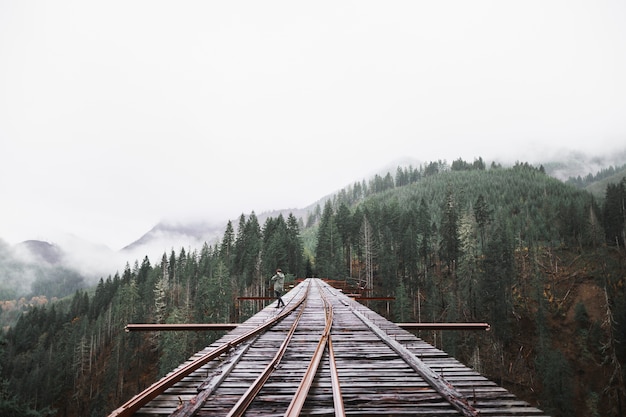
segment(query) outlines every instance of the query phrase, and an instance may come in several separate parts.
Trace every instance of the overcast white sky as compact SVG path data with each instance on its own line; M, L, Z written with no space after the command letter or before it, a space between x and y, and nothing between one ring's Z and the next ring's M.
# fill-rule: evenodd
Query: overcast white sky
M304 207L327 194L363 178L394 161L408 157L424 161L463 158L526 160L552 152L624 148L626 141L626 1L362 1L65 1L0 1L0 238L12 244L30 238L53 240L56 233L65 232L118 249L138 238L162 218L222 220L254 211Z

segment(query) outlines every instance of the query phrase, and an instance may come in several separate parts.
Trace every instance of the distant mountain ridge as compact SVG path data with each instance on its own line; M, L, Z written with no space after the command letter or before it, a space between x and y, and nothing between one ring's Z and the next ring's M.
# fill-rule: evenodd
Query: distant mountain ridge
M583 153L573 151L568 153L564 153L559 160L544 161L534 162L538 165L540 162L544 167L547 174L556 178L562 181L566 181L570 178L575 178L579 176L586 177L588 174L595 175L602 170L611 166L616 167L623 166L626 162L626 148L624 150L609 154L590 156Z
M493 327L487 336L462 336L463 340L446 336L446 345L488 376L509 382L532 398L547 402L540 387L551 386L565 387L576 401L577 415L610 415L604 412L579 412L604 386L610 366L600 342L607 340L601 326L610 295L605 288L616 289L616 300L623 300L623 264L610 261L604 246L605 230L596 226L601 216L589 194L550 175L538 164L520 163L510 167L486 164L457 164L457 168L438 161L424 170L412 171L405 182L403 170L390 169L390 175L352 184L330 196L332 204L352 204L355 212L343 216L325 204L323 220L302 231L316 238L303 245L303 253L314 253L314 262L335 255L315 250L323 245L341 247L337 240L324 239L324 220L342 225L353 250L366 228L378 241L354 257L349 251L334 272L305 271L321 276L344 275L360 283L365 282L370 293L396 297L386 312L398 320L468 321L485 320ZM34 325L34 314L15 325L7 352L22 354L17 346L29 354L9 357L2 369L20 369L25 381L30 371L52 376L43 392L49 393L54 386L63 386L68 397L77 393L96 410L108 408L100 398L94 400L92 386L104 392L120 392L122 378L131 392L137 389L136 381L155 380L157 371L168 371L208 344L205 339L162 336L158 350L147 337L137 351L123 335L123 326L132 321L151 322L158 316L175 323L186 317L205 322L239 320L234 296L261 294L268 274L264 270L251 282L248 273L238 272L235 265L246 263L241 259L226 267L231 253L219 251L189 255L180 250L180 243L205 241L213 230L219 237L222 226L190 221L158 223L123 254L132 264L119 275L65 300L64 323L54 331ZM275 246L270 227L253 254L284 253L284 246ZM262 228L267 217L292 214L302 219L309 211L280 210L256 215ZM373 260L377 273L365 276L366 251L380 251ZM272 258L257 257L249 265L275 266ZM346 273L345 260L354 260L362 267ZM235 251L254 240L244 236L234 245ZM45 362L41 358L65 358L63 366ZM168 269L161 269L162 247L166 247ZM564 396L557 391L545 390L547 399ZM338 236L339 228L326 227L326 235ZM150 266L140 260L149 247ZM58 323L48 315L41 315L41 322ZM87 370L73 378L83 361ZM93 350L94 368L86 366ZM57 370L67 368L69 379ZM238 218L232 219L234 229L239 226ZM163 274L172 270L171 281ZM190 346L190 353L177 349ZM49 395L49 403L60 396ZM200 246L188 244L194 252ZM319 201L308 207L314 211ZM610 286L607 277L616 278ZM625 317L621 310L615 317Z
M181 222L172 223L172 222L163 221L158 223L151 229L135 241L120 250L124 252L133 252L140 248L165 237L169 239L171 245L176 246L178 242L182 242L185 247L184 242L191 240L194 241L212 241L223 233L224 226L212 224L205 222L191 222L187 223Z
M47 242L36 240L27 240L18 244L18 251L20 247L32 255L35 259L44 261L52 265L59 264L62 260L63 255L61 248L54 244Z
M608 184L612 184L619 183L622 179L626 177L626 168L618 171L614 174L605 178L603 178L587 185L583 188L595 196L600 198L604 198Z
M164 221L157 224L149 231L123 249L123 251L135 251L156 246L167 250L190 246L199 247L205 242L212 244L222 237L228 220L224 220L223 224L210 223L201 221L179 222ZM590 156L580 152L562 153L562 159L557 161L527 161L536 167L543 166L547 174L564 182L571 177L579 176L594 175L601 170L609 167L626 163L626 150L609 155L597 156ZM255 213L261 226L268 217L277 217L280 213L285 217L292 213L297 218L301 218L306 222L306 218L318 205L323 206L324 202L343 190L337 190L321 198L304 208L298 209L284 209L261 213ZM387 164L371 176L389 174L395 176L397 167L409 167L418 168L429 163L410 158L403 158ZM230 220L235 231L238 225L238 217ZM600 197L604 194L604 189L597 192L597 188L591 193ZM347 187L365 179L357 179L351 184L346 184ZM445 161L449 166L453 161ZM488 166L492 161L484 161ZM605 189L607 182L602 181ZM589 186L589 192L595 189Z
M68 268L89 277L88 282L103 274L121 270L124 264L147 257L153 262L158 260L165 253L182 248L199 249L205 242L212 245L217 243L223 235L228 219L224 220L204 221L179 219L160 222L140 237L117 252L103 246L83 241L74 237L62 242L46 242L35 240L29 240L14 246L16 251L29 254L33 263L39 262L49 266ZM562 154L562 160L550 162L528 161L535 167L543 166L547 174L564 182L570 177L594 175L601 170L613 166L623 166L626 162L626 150L611 155L599 156L591 156L574 152ZM267 218L282 215L286 217L291 214L307 223L307 216L315 211L316 206L323 206L325 201L344 190L346 188L332 192L303 208L277 210L255 214L262 227ZM626 171L621 171L612 176L595 182L584 188L601 199L609 182L618 182L626 175ZM405 158L395 163L386 164L384 169L379 170L377 175L384 175L388 172L395 177L397 167L419 167L428 164L413 159ZM6 259L0 258L0 267L6 269L15 263L10 256ZM236 232L240 215L230 219ZM366 179L355 179L348 187L361 182ZM492 161L484 160L488 168ZM248 218L251 213L241 213ZM445 161L449 166L453 161ZM13 272L9 276L16 276Z
M158 223L151 229L135 241L121 249L122 252L131 253L151 248L160 247L164 250L177 249L190 246L199 247L205 243L214 244L222 237L229 219L222 222L192 221L187 222L181 221L174 222L166 220ZM308 213L312 206L302 209L289 209L277 210L255 214L262 227L267 218L274 217L281 215L286 218L289 214L293 214L297 218L303 217ZM238 225L239 217L230 220L236 232ZM247 217L252 213L244 214Z

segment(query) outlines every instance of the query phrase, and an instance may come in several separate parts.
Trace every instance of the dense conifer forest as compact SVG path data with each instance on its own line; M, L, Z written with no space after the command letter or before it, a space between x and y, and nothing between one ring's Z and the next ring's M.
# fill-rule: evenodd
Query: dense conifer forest
M263 306L236 297L270 295L268 280L277 266L288 272L288 282L300 277L314 276L345 280L369 295L394 297L389 315L396 322L489 322L493 330L485 333L448 331L424 332L418 335L554 416L588 416L625 415L626 310L624 288L626 276L625 225L626 179L608 185L603 200L578 187L547 176L542 168L523 163L507 168L478 159L471 163L459 159L449 165L439 160L419 167L398 167L396 172L352 184L321 203L305 219L279 215L260 224L256 214L241 215L237 224L229 222L220 242L206 242L202 248L177 248L159 258L131 261L123 271L102 278L96 288L77 289L71 297L24 309L16 324L3 332L0 342L0 416L104 416L222 334L211 332L124 333L127 323L239 323ZM387 316L386 304L371 301L368 306Z

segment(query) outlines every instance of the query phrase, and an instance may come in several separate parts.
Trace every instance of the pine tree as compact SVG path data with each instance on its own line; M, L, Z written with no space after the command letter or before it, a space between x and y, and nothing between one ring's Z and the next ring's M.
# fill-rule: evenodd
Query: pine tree
M431 248L430 249L431 231L431 219L428 207L424 198L422 196L417 213L417 232L419 240L419 249L418 249L423 267L424 273L425 275L428 263L428 258Z
M480 234L481 247L484 251L486 226L490 221L491 213L488 206L482 193L477 197L474 207L474 215Z
M504 222L499 222L496 227L493 234L494 238L488 243L483 260L483 274L480 287L480 298L478 303L481 307L483 313L497 336L505 343L511 339L510 316L512 305L512 296L511 291L512 283L515 276L514 255L514 243L509 231Z
M263 275L266 276L274 273L277 267L287 271L288 259L289 251L288 246L289 242L287 226L282 215L280 215L276 218L268 218L265 223L263 229L263 252L262 256L263 270Z
M304 264L303 249L300 234L300 228L296 217L290 213L287 220L287 265L288 271L296 276L302 276Z
M342 256L344 260L345 267L343 272L347 275L351 277L351 250L352 234L351 236L352 227L351 223L352 219L350 211L346 204L342 203L339 207L335 216L335 220L342 244L343 242Z
M458 258L459 248L458 215L458 212L455 199L451 191L448 191L444 208L442 209L441 234L442 243L441 246L441 258L447 265L450 272L454 274L455 264Z
M220 248L220 254L227 266L231 267L233 260L233 248L235 244L234 230L233 229L232 222L229 220L227 224L225 232L223 236Z
M318 276L336 279L343 278L343 271L344 265L342 257L342 251L343 245L334 217L331 203L328 200L324 208L318 232L318 240L316 250L316 269Z
M463 313L465 320L474 320L477 312L476 297L477 278L479 266L479 259L477 231L478 227L472 215L466 213L461 216L459 230L460 250L461 254L457 271L459 286L458 302L465 307L458 310Z
M623 248L626 240L626 233L625 229L626 221L626 177L618 184L608 184L606 191L606 195L604 209L604 221L606 237L608 244Z
M236 257L233 269L239 276L239 285L246 290L251 290L253 294L259 295L262 287L260 266L262 245L262 234L258 220L253 211L246 221L243 215L241 216L235 246ZM253 288L253 283L257 284Z
M407 322L411 320L411 302L410 297L404 284L402 280L399 280L398 285L395 291L395 300L393 304L394 320L397 322Z
M368 216L363 216L363 220L361 226L361 236L360 240L363 251L363 262L365 266L364 270L365 276L364 278L365 282L365 288L372 290L374 287L373 279L374 273L374 269L375 247L373 235L373 230L367 217Z

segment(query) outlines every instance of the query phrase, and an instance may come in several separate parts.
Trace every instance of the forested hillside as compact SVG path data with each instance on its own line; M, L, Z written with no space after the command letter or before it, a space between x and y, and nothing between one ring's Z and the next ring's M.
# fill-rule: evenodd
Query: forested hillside
M279 216L260 224L255 214L241 216L237 225L229 223L220 243L173 251L157 260L144 259L101 281L94 290L77 290L73 297L25 311L15 326L2 335L0 415L103 416L219 336L215 333L167 332L148 334L124 333L126 323L240 322L261 307L235 297L268 295L268 278L279 265L290 277L314 276L344 279L367 295L393 296L391 319L398 321L486 321L492 325L491 333L430 332L419 335L531 402L556 416L616 415L626 412L624 382L626 329L624 223L625 180L608 185L604 199L597 200L590 193L547 176L542 169L519 163L509 169L493 164L488 168L481 159L469 163L459 160L452 163L434 162L418 168L408 167L347 187L303 219ZM372 302L369 306L386 315L385 308Z

